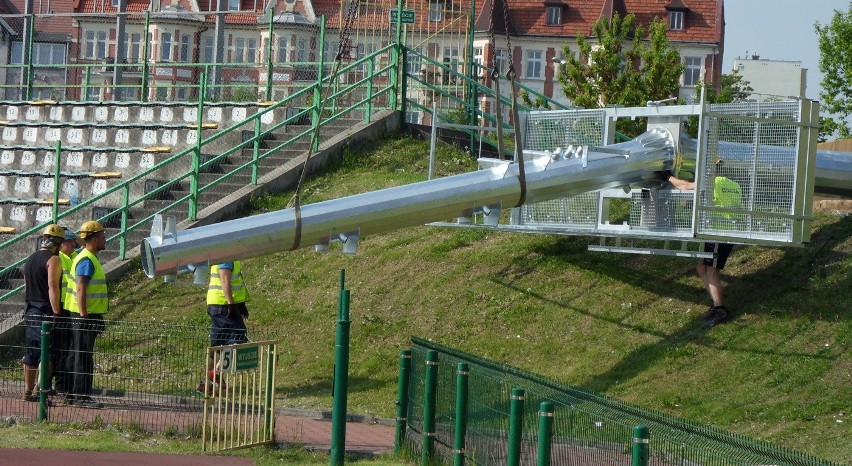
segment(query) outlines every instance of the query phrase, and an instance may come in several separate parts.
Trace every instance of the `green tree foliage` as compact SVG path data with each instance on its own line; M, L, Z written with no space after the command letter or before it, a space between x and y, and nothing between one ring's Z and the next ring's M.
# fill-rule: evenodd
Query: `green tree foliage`
M822 86L820 97L824 112L832 116L824 119L823 135L836 133L842 138L852 138L852 130L849 125L850 117L852 113L852 1L849 6L847 11L835 10L831 21L827 24L816 23L815 27L820 53L819 69L823 73Z
M695 89L696 95L700 95L704 90L706 102L714 104L738 102L743 101L750 97L753 90L749 81L745 80L741 74L722 74L719 90L707 86L703 83L699 83ZM698 116L693 116L688 119L685 125L686 132L692 137L697 137L698 121Z
M592 35L596 40L595 44L582 35L576 39L580 57L575 57L568 46L564 46L565 65L560 67L557 76L565 95L575 105L587 108L600 108L613 105L632 106L645 105L648 100L662 100L675 95L679 87L678 81L683 69L679 53L671 47L666 36L666 24L658 19L653 21L646 36L644 28L636 24L635 15L629 14L622 18L616 13L610 21L602 17L594 25ZM619 121L619 131L635 136L643 130L645 123L638 121Z

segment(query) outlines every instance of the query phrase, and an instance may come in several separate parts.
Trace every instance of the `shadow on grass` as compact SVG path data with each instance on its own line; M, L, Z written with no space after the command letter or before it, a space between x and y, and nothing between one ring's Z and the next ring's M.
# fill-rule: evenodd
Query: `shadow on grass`
M673 259L665 257L626 257L616 254L591 254L587 252L588 239L568 238L544 243L505 267L492 281L496 284L565 310L610 323L626 330L651 335L659 340L636 348L608 370L588 380L581 388L600 392L605 391L617 380L622 381L633 378L657 363L670 349L688 343L721 350L775 356L833 360L838 357L826 354L778 351L778 346L764 350L732 347L729 342L713 342L700 327L702 319L699 314L678 330L668 333L629 323L630 310L616 317L603 316L572 304L573 298L557 300L515 285L517 279L529 273L546 261L559 260L646 290L659 296L675 297L681 300L698 304L706 303L708 299L703 288L681 284L677 281L685 274L695 274L694 261L679 260L671 266L666 265ZM788 248L779 260L748 275L736 277L722 275L730 290L729 300L737 303L736 309L782 309L785 302L807 301L811 296L814 278L838 273L840 282L824 292L834 292L833 296L821 297L820 306L832 307L834 318L848 320L852 315L852 308L847 304L852 298L852 274L842 274L843 262L850 254L836 248L852 235L852 217L848 216L814 231L809 245L799 249ZM577 287L576 297L583 296L583 291L595 288L598 283L587 283L581 288ZM809 311L810 318L817 320L825 318L822 312Z
M295 386L280 386L276 388L277 394L292 398L305 397L315 397L332 396L332 377L330 373L328 378L315 377L306 383ZM373 377L349 376L348 392L368 392L380 389L396 382L389 380L383 380Z

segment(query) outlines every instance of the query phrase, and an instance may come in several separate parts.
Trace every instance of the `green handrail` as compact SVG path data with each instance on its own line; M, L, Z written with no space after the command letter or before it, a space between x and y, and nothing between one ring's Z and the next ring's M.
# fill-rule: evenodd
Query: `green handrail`
M196 183L201 172L206 168L220 163L228 156L250 145L254 147L267 136L285 126L296 122L313 109L304 109L289 117L268 125L266 129L262 129L261 120L268 113L280 108L285 108L297 102L320 86L328 83L331 77L319 75L317 81L308 84L288 97L259 110L242 121L228 126L203 139L198 128L196 143L167 157L154 165L109 188L99 195L88 199L61 212L58 209L58 198L54 199L54 214L51 221L58 222L95 205L102 199L115 193L120 193L121 205L110 213L110 217L116 215L121 219L119 232L107 241L119 240L119 258L126 259L127 243L126 238L128 233L147 226L156 214L164 214L185 201L195 207L199 195L219 183L227 179L236 172L250 166L255 174L259 162L271 154L308 135L312 130L303 131L273 147L265 154L261 154L223 174L204 186L197 185L186 195L174 200L172 204L142 218L130 220L129 210L150 199L154 199L182 181L189 179L191 184ZM327 99L335 99L370 83L371 89L365 98L357 100L348 107L331 112L317 127L322 127L360 108L377 108L378 99L392 91L394 87L388 76L392 66L374 66L379 56L396 45L390 44L342 68L339 72L347 72L362 67L374 70L353 83L343 86ZM170 181L147 193L134 198L130 196L131 186L159 170L163 170L188 156L194 159L191 169L178 172ZM204 147L234 133L246 124L254 124L254 136L223 151L217 150L218 155L201 163L200 156ZM109 150L130 152L143 149L122 147L109 148L97 147L86 148L65 146L59 148L45 146L44 149L57 151L55 170L58 170L62 152L85 149L102 151ZM37 225L0 244L0 250L24 240L44 226ZM201 79L197 108L200 123L205 105L215 105L204 101L206 79ZM1 276L22 265L25 257L0 270ZM1 300L21 290L22 286L0 295ZM164 103L164 105L186 105L186 103ZM122 102L117 105L134 105L134 102ZM159 105L141 101L141 105ZM32 145L19 147L33 149ZM256 175L251 181L257 183Z

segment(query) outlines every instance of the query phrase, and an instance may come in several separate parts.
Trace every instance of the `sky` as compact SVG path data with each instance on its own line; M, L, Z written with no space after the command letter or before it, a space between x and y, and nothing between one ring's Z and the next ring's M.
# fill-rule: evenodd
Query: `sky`
M806 97L819 100L820 84L822 76L818 68L819 62L819 52L814 23L827 24L831 20L834 10L847 11L851 0L724 0L726 27L723 73L728 74L732 71L734 59L759 54L761 59L792 61L802 61L802 67L807 69L807 80Z

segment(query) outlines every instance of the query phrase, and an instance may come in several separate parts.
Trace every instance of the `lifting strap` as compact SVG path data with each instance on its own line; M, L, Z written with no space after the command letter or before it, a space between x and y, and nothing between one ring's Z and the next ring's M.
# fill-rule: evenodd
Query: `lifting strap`
M505 152L503 131L502 108L502 97L500 89L500 82L499 69L496 57L497 53L496 41L494 33L494 0L492 0L490 7L490 19L491 23L490 32L490 39L492 51L491 75L491 79L493 83L495 95L495 120L498 158L502 160L505 156Z
M515 207L519 207L525 204L527 191L521 132L519 126L520 121L517 106L517 87L515 84L515 79L516 75L514 67L513 56L510 34L508 30L509 24L509 18L507 0L501 0L503 8L504 28L504 32L506 36L508 60L509 64L506 77L511 87L511 116L514 130L513 134L514 138L514 157L518 167L519 184L520 192L518 203ZM493 11L493 2L492 4L492 13ZM492 25L493 23L493 14L492 16Z
M302 185L306 177L309 163L314 151L314 147L318 144L322 119L325 111L325 104L328 97L328 89L337 81L343 57L348 48L348 42L354 20L357 14L359 2L349 2L349 6L340 35L340 40L331 74L326 84L327 88L323 90L321 81L319 84L321 92L321 99L319 103L319 115L317 123L311 136L311 140L306 158L302 168L294 195L288 204L294 209L294 240L290 250L294 251L301 247L302 232L302 221L300 201ZM324 50L318 52L323 55Z

